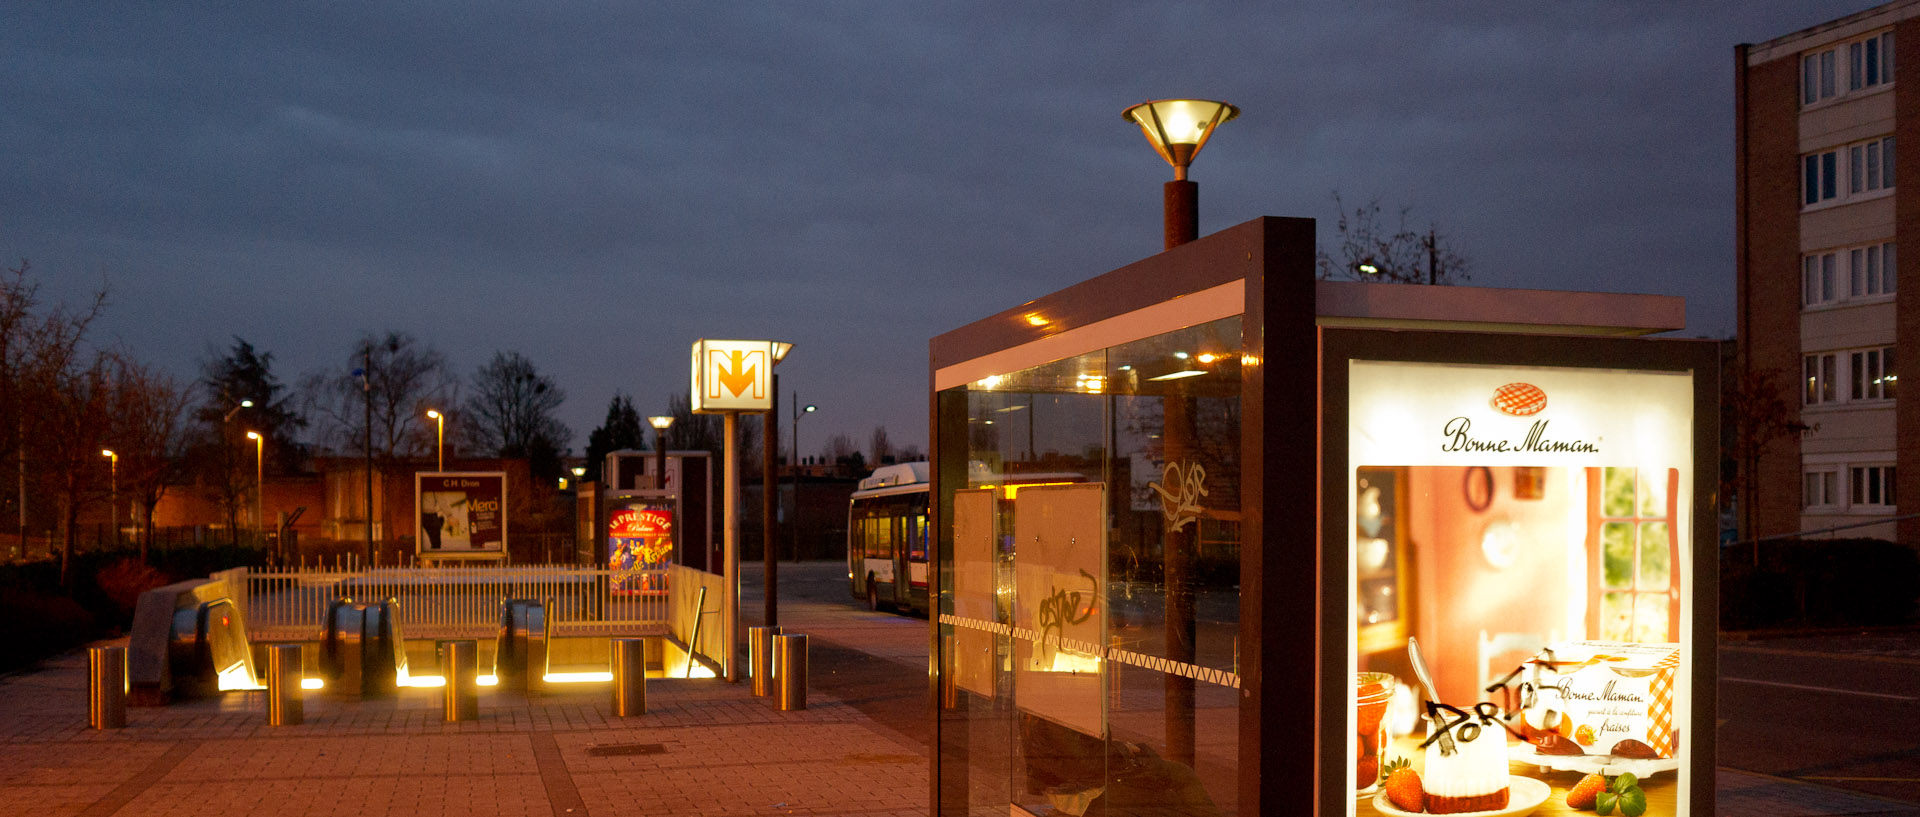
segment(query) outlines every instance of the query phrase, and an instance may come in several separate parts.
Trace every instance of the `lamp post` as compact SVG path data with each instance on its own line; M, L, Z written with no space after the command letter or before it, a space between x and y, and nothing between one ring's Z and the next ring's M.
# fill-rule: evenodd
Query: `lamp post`
M801 407L795 391L791 427L792 433L790 467L793 472L794 515L793 534L793 555L796 562L800 559L800 542L799 519L801 506L799 492L800 478L798 448L798 423L801 416L815 412L818 408L811 404Z
M1220 124L1236 117L1240 110L1225 102L1190 99L1164 99L1145 102L1125 109L1123 117L1139 126L1153 148L1175 169L1175 179L1164 184L1164 249L1169 250L1198 238L1197 185L1186 178L1188 166ZM1192 562L1199 532L1196 525L1189 531L1168 531L1164 540L1165 632L1166 658L1190 664L1195 660L1196 619L1192 588ZM1168 759L1192 766L1195 758L1195 696L1193 679L1168 673L1165 683L1165 730ZM1193 398L1184 386L1171 387L1163 396L1163 451L1168 464L1190 455L1193 448Z
M445 416L441 413L434 409L430 409L426 412L426 416L436 421L436 433L437 471L444 471L444 430Z
M762 467L763 563L764 597L763 624L770 627L778 627L777 560L778 523L777 514L776 474L778 442L777 418L780 384L777 366L791 352L794 343L774 341L771 349L774 371L771 378L768 409L763 413Z
M1129 107L1123 113L1124 118L1138 125L1158 154L1175 168L1175 180L1165 183L1164 190L1165 249L1169 249L1197 238L1197 185L1187 179L1187 168L1220 123L1236 118L1240 109L1225 102L1190 99L1165 99L1149 101Z
M256 495L255 510L256 534L264 541L263 497L264 479L263 451L264 445L264 436L257 431L248 431L245 435L256 443L256 484L255 491Z
M676 419L668 414L648 417L649 424L656 430L655 450L656 454L656 470L654 484L655 490L665 490L665 472L667 439L666 433Z
M114 545L118 546L118 536L119 530L117 522L117 453L109 449L103 449L100 455L110 458L110 522L113 533Z

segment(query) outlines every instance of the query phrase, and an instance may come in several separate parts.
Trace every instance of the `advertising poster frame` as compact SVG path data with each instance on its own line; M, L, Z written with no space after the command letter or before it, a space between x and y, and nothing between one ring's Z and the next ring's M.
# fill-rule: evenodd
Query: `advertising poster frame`
M1684 376L1692 405L1685 432L1691 450L1671 453L1673 462L1691 470L1683 502L1688 548L1673 573L1688 599L1675 639L1682 648L1680 685L1686 690L1680 733L1686 744L1677 769L1654 781L1672 789L1661 799L1679 814L1698 815L1703 804L1711 804L1717 758L1714 740L1699 738L1714 733L1717 704L1712 676L1717 657L1718 579L1714 492L1718 482L1718 414L1701 408L1718 406L1718 351L1711 342L1680 339L1617 338L1532 335L1519 345L1504 334L1325 328L1321 331L1321 392L1326 408L1321 417L1322 530L1320 579L1323 587L1340 588L1323 599L1320 654L1325 694L1320 701L1320 718L1334 726L1322 733L1323 746L1353 732L1349 696L1330 693L1349 686L1356 634L1351 595L1353 543L1350 532L1356 512L1350 482L1354 469L1384 464L1353 461L1349 440L1358 430L1348 409L1354 400L1355 364L1381 363L1546 370L1604 375L1663 374ZM1351 770L1344 764L1328 764L1320 770L1323 813L1354 813ZM1443 443L1444 428L1432 431L1435 452Z
M437 561L504 561L509 555L508 520L508 481L506 471L437 471L415 473L414 528L416 559ZM475 530L485 535L482 546L472 545ZM450 545L459 542L469 543L464 549L429 545ZM457 521L448 511L460 511ZM438 535L429 537L429 529L437 531Z
M667 595L666 574L659 574L657 582L648 576L633 577L641 571L665 571L670 565L679 563L680 532L678 496L670 492L647 491L611 498L607 502L604 532L607 541L605 564L612 573L608 591L614 596Z

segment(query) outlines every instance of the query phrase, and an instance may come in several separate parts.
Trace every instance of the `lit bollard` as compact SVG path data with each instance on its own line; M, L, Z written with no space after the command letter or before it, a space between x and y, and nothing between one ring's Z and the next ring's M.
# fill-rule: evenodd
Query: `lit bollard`
M774 636L774 667L771 675L777 687L775 695L775 707L781 711L806 709L807 647L807 636L797 634L781 634Z
M276 726L298 725L303 723L303 695L302 688L303 670L302 647L297 644L275 644L268 647L267 684L267 716L269 725Z
M612 704L613 714L617 717L626 717L646 714L646 685L645 640L640 638L613 638L611 642L611 660L613 676Z
M126 648L117 646L89 647L88 725L95 729L116 729L126 727L127 679Z
M772 674L772 638L781 632L780 626L757 626L748 628L749 662L752 696L765 697L773 694Z
M442 642L440 649L441 672L445 680L444 693L444 717L446 722L470 721L478 718L477 697L477 643L471 639Z

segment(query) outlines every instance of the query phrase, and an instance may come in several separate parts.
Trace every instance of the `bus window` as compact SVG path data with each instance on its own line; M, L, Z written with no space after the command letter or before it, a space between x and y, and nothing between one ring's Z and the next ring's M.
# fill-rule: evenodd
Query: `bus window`
M923 512L910 517L908 537L909 543L909 558L914 561L925 561L927 557L927 518Z

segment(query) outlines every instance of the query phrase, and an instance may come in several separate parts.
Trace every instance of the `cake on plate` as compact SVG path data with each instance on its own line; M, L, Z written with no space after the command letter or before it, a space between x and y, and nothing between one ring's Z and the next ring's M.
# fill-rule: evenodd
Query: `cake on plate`
M1504 809L1509 803L1510 781L1506 733L1500 722L1498 706L1484 703L1469 713L1447 705L1429 702L1428 709L1434 731L1425 743L1425 771L1420 780L1426 796L1427 812L1435 814L1453 814Z

